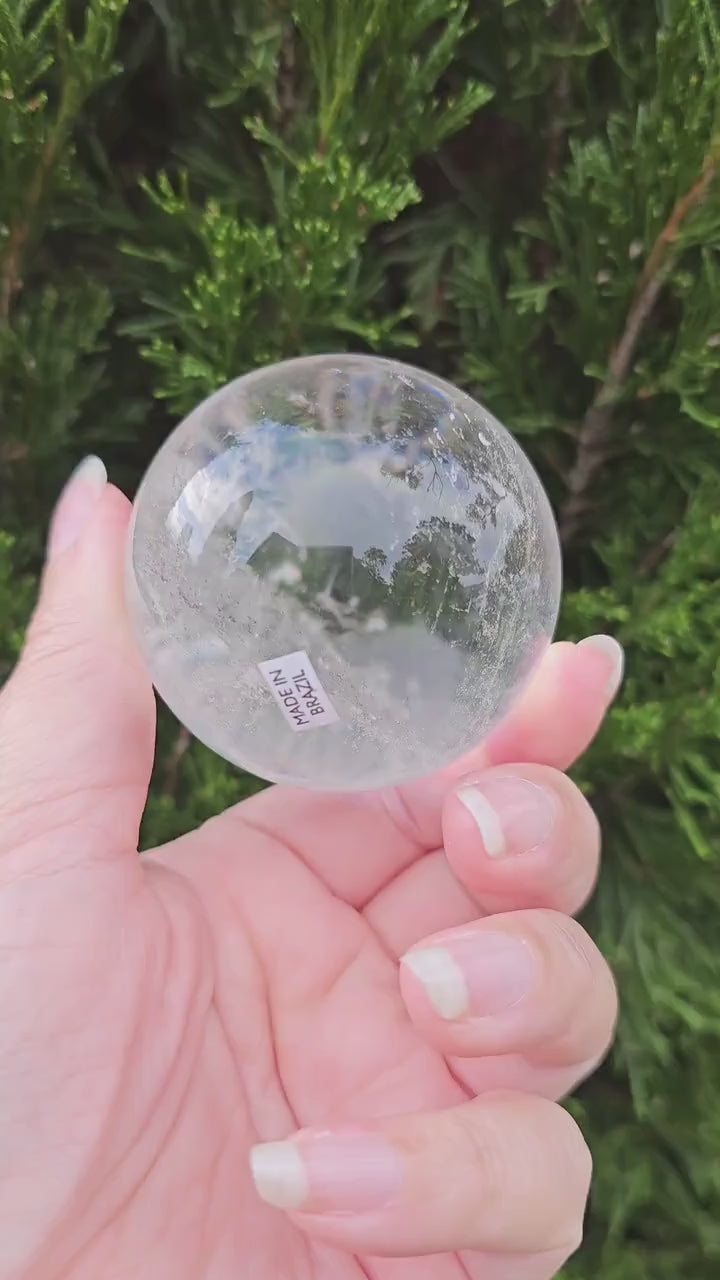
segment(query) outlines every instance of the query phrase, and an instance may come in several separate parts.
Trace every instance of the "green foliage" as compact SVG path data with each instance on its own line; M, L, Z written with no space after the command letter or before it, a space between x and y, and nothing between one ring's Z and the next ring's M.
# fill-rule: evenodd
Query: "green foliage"
M403 210L421 198L410 169L415 157L461 126L491 94L481 83L467 82L456 95L438 95L437 86L464 31L465 4L443 0L404 0L390 10L383 0L361 0L356 5L333 0L302 0L293 11L294 24L284 31L260 5L254 29L244 20L233 62L221 58L212 68L207 105L226 116L226 124L255 142L264 172L263 196L248 208L246 179L230 170L217 178L212 196L200 204L188 172L181 170L174 181L166 172L143 186L158 218L155 237L127 243L126 251L153 266L141 276L146 313L126 330L144 341L143 353L161 371L156 390L179 412L243 369L302 351L327 350L360 340L374 348L413 341L400 312L377 303L384 279L376 261L360 254L375 227L393 222ZM181 55L206 69L209 60L188 40ZM306 73L301 111L293 76L299 63ZM250 71L244 80L238 77L237 62L247 48Z
M710 0L253 0L158 0L31 3L7 0L0 7L0 529L0 675L13 662L30 605L51 496L82 450L97 448L130 487L178 415L220 384L261 363L304 352L349 348L405 355L470 387L524 440L563 518L566 534L565 636L610 630L627 646L628 670L623 697L577 775L598 810L605 834L605 869L587 918L621 981L622 1017L613 1058L572 1103L594 1146L596 1178L586 1246L567 1273L582 1280L712 1280L720 1262L720 962L715 940L720 899L720 313L720 21ZM188 739L164 712L143 840L153 843L180 833L258 786Z
M322 146L327 146L336 132L351 138L389 168L439 144L445 136L462 126L491 96L484 84L466 81L455 95L440 101L436 95L437 84L447 70L466 28L466 0L400 0L391 7L382 0L360 0L353 4L340 0L295 0L294 19L306 43L317 88L317 129Z
M718 590L720 571L717 286L720 240L720 184L717 177L720 62L717 22L709 5L664 4L653 59L631 22L620 23L610 4L584 5L572 37L591 49L606 108L598 129L596 106L575 117L572 108L588 99L588 68L565 68L561 94L567 140L564 165L555 168L551 134L545 133L545 175L508 226L501 223L504 192L462 190L465 212L429 209L409 226L398 257L410 267L414 303L422 323L424 298L440 291L455 309L459 341L446 343L452 373L478 391L515 430L525 432L559 505L577 449L577 430L600 386L612 409L599 444L605 464L594 470L582 527L568 548L563 627L572 636L611 629L629 651L625 695L579 775L604 821L607 865L588 919L618 974L623 1002L617 1047L605 1076L582 1091L582 1115L592 1138L598 1172L588 1246L568 1271L579 1277L709 1276L716 1273L720 1244L717 1227L720 1055L716 924L720 895L720 664ZM529 97L557 92L539 69L535 24L541 5L516 4L511 11L530 40L508 49L507 108L520 120ZM642 315L619 381L609 360Z
M339 144L326 154L292 159L289 181L278 184L274 223L242 222L233 209L225 210L215 198L199 209L191 203L186 180L174 190L166 174L145 190L157 209L185 235L185 250L170 257L163 251L160 262L154 248L128 247L128 251L158 267L157 292L145 294L148 316L125 327L133 335L147 339L142 352L162 373L156 389L179 413L244 369L295 353L300 348L321 351L355 336L377 346L397 333L399 316L373 317L368 310L378 284L372 276L359 281L357 255L368 226L394 218L416 195L412 181L374 180L365 163L354 165ZM178 294L178 283L184 273L188 281Z
M163 716L160 721L156 762L150 795L143 822L143 844L145 848L161 844L182 834L262 788L265 784L252 777L224 767L210 751L199 743L188 739L184 733L178 734L177 724L168 716ZM178 803L177 794L180 784L185 798L182 804Z
M0 530L0 617L2 617L2 627L0 631L0 679L4 679L12 668L21 648L25 625L34 595L35 585L31 577L18 575L13 558L14 539Z
M19 220L27 235L33 231L39 205L47 196L51 182L73 181L67 168L72 156L66 143L86 98L114 70L112 62L117 25L127 0L94 0L87 8L81 37L72 33L63 0L54 0L41 8L24 0L6 0L0 9L0 128L3 182L0 188L0 217L8 237Z
M93 189L89 177L75 162L73 133L88 97L115 72L113 57L118 25L126 0L91 0L83 14L78 35L71 25L67 6L59 0L41 7L23 0L7 0L0 8L0 433L2 520L16 523L21 563L38 550L37 514L64 469L84 407L100 383L101 367L93 358L103 346L102 332L111 312L109 293L100 282L64 265L59 243L63 230L82 218Z

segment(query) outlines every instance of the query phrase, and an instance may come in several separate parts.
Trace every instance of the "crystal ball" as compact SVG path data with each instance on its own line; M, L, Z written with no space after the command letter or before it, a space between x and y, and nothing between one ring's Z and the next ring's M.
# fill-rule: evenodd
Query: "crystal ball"
M427 774L469 751L504 716L552 638L560 597L560 550L551 508L534 469L506 429L482 405L440 378L391 360L359 355L328 355L297 359L252 371L213 394L182 421L154 457L137 493L129 539L127 598L132 621L156 690L183 724L218 755L265 779L320 789L362 789L393 784Z

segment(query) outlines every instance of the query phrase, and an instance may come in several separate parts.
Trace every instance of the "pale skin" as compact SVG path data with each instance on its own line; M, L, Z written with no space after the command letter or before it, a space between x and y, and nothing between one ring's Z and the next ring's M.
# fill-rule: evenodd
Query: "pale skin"
M554 646L508 721L471 755L430 780L381 793L330 796L273 787L169 845L137 858L137 840L154 748L154 696L125 621L121 562L130 506L93 459L72 479L55 512L41 596L23 655L0 700L0 1278L10 1280L548 1280L580 1242L591 1160L580 1132L559 1102L608 1050L616 1014L614 985L605 961L574 918L596 878L600 838L592 810L564 772L595 735L621 677L621 651L608 637Z

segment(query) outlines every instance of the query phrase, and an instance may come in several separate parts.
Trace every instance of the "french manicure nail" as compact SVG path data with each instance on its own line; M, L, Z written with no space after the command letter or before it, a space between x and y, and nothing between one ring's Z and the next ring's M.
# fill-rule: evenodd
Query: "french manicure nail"
M50 560L70 548L82 534L100 497L105 489L107 478L106 468L100 458L92 455L85 458L72 473L61 494L52 518L48 540L48 559Z
M400 962L419 979L435 1012L446 1021L492 1016L504 1012L516 1004L528 993L535 980L535 958L530 948L522 939L510 934L477 930L447 936L441 943L410 950Z
M487 856L494 859L531 852L547 840L559 816L559 802L555 796L540 786L520 776L498 771L488 771L479 782L466 782L457 790L457 797L471 815L480 833Z
M402 1168L399 1155L382 1135L363 1130L348 1129L329 1131L303 1131L291 1140L257 1145L250 1152L251 1170L256 1189L263 1200L281 1209L320 1213L357 1213L380 1208L390 1201L399 1188L402 1180Z
M611 701L615 696L623 679L624 667L624 650L618 641L610 635L598 634L586 638L579 642L579 647L590 646L596 649L605 655L608 661L608 674L605 692L607 700Z
M255 1145L250 1152L251 1171L258 1194L268 1203L282 1209L297 1209L307 1200L309 1192L307 1172L297 1145L289 1140Z

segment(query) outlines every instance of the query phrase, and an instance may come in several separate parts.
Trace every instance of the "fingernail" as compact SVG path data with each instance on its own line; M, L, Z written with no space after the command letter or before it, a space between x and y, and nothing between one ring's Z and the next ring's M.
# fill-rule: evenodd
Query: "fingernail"
M586 638L579 642L579 647L590 646L596 649L606 656L608 663L608 674L605 692L607 700L611 701L615 696L622 681L624 670L624 650L618 641L610 635L598 634Z
M531 852L547 840L559 817L560 807L556 796L542 787L516 775L497 772L487 772L481 782L464 783L457 791L457 797L472 816L480 833L486 854L494 859Z
M264 1201L281 1209L320 1213L355 1213L381 1208L391 1200L401 1185L402 1169L399 1155L381 1134L349 1129L324 1132L303 1131L291 1140L257 1145L250 1152L251 1171L257 1192Z
M487 1017L507 1011L525 996L534 984L536 968L534 955L528 945L521 939L509 934L477 930L472 933L456 934L445 939L442 944L414 949L402 957L401 963L419 979L435 1012L447 1022L472 1017Z
M279 1208L288 1209L298 1209L308 1198L309 1186L306 1168L295 1143L288 1141L268 1143L254 1146L250 1152L251 1171L256 1189L263 1200Z
M48 560L52 559L73 545L83 532L99 499L104 491L107 480L106 468L100 458L90 455L81 462L69 478L60 496L52 518L48 539Z

